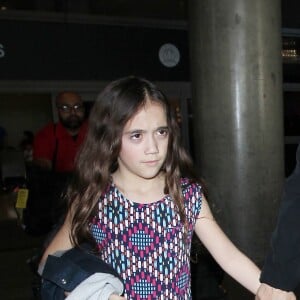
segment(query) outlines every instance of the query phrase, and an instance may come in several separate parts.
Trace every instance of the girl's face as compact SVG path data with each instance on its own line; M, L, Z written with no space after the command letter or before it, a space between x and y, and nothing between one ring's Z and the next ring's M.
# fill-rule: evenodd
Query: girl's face
M162 105L156 102L147 101L146 105L139 110L127 123L124 128L122 138L122 144L118 159L119 171L128 176L136 176L141 178L150 179L158 175L165 161L167 153L169 135L165 111Z

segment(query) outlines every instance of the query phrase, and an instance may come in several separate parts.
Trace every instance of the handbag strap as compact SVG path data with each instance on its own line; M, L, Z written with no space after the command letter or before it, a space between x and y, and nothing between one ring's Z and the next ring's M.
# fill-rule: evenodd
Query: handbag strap
M56 128L57 128L56 124L53 124L53 128L55 140L55 144L52 160L52 171L55 171L56 167L57 158L58 146L58 139L56 135Z

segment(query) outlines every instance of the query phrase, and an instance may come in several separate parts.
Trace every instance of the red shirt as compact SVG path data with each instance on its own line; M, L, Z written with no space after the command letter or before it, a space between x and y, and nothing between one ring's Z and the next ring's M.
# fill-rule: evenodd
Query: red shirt
M80 130L76 139L73 138L62 125L61 123L57 123L55 127L53 123L48 124L37 133L34 140L33 155L33 159L42 158L47 159L52 162L54 158L55 160L55 165L54 169L59 172L68 172L74 170L74 161L77 153L81 145L85 138L87 130L87 122L84 122L80 129ZM54 157L55 151L56 147L56 159Z

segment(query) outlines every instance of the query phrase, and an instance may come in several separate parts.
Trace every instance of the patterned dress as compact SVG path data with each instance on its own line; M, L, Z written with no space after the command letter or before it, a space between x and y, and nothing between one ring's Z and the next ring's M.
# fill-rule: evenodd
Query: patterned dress
M113 266L124 280L126 299L144 300L159 299L191 299L190 278L190 265L189 260L192 235L196 219L200 212L202 195L200 186L183 179L182 185L185 209L189 226L187 235L184 239L184 227L180 221L179 215L176 211L174 203L168 194L159 201L148 204L135 203L127 199L112 183L99 203L99 215L92 220L91 230L99 248L102 259Z

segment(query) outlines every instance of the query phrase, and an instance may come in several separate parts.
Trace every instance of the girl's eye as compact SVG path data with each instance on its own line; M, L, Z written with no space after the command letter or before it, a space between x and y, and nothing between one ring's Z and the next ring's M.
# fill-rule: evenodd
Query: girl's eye
M130 135L130 138L135 140L140 139L142 135L140 134L142 133L134 133Z
M163 128L164 129L159 129L157 132L159 136L167 136L168 134L168 130Z

